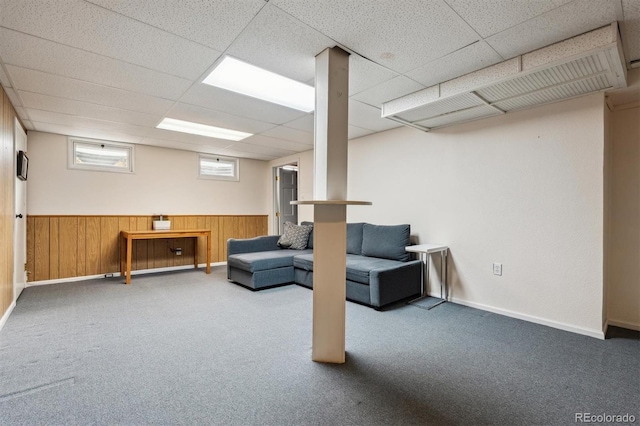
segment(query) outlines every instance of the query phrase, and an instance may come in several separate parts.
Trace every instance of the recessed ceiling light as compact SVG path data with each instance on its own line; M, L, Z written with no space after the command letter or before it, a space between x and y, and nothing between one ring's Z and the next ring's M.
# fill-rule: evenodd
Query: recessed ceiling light
M253 134L197 123L169 118L165 118L155 127L162 129L198 135L222 139L237 141L241 140L253 135Z
M249 64L231 57L226 56L220 64L204 79L203 83L218 87L274 103L307 112L315 110L315 89L311 86Z

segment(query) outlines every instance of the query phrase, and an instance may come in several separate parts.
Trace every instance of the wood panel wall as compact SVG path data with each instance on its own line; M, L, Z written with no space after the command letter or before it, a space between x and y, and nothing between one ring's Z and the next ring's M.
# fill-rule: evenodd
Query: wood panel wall
M16 113L4 89L0 85L0 238L0 318L5 314L13 301L13 279L14 259L13 255L14 245L14 164L15 158L14 151L14 121Z
M152 230L152 216L38 216L27 216L27 260L28 282L114 273L119 272L119 234L121 230ZM267 216L168 216L172 223L172 229L210 229L212 237L212 262L226 261L226 242L228 238L247 238L267 234ZM133 242L132 269L139 270L187 265L192 265L194 261L194 238L181 238L174 239L138 240ZM199 263L205 263L206 255L205 238L197 238ZM182 255L178 256L171 252L170 248L182 248Z

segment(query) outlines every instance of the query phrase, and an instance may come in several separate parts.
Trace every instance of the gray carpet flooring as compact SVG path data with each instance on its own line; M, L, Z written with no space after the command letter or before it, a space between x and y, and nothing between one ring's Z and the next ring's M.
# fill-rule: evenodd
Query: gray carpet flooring
M347 302L347 364L330 365L311 362L311 321L312 291L293 285L255 293L226 281L225 267L214 267L211 276L195 270L133 277L130 287L117 278L26 288L0 335L0 425L79 424L180 425L575 425L576 413L603 415L631 414L640 423L640 339L624 332L603 341L448 303L431 310L402 304L382 312Z

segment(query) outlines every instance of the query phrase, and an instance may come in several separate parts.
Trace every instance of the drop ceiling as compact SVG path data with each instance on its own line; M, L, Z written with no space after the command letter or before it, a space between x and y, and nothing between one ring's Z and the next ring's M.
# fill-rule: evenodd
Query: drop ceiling
M400 126L398 122L381 117L382 104L493 65L618 21L626 67L638 66L640 59L640 0L433 0L373 1L315 0L227 0L209 1L187 0L74 0L54 1L32 0L0 0L0 80L27 129L264 160L270 160L313 148L313 115L200 83L226 54L313 86L315 55L326 48L338 45L350 52L349 138L354 138ZM154 128L165 116L253 133L251 138L236 142L178 133ZM461 97L454 102L473 104L474 100Z

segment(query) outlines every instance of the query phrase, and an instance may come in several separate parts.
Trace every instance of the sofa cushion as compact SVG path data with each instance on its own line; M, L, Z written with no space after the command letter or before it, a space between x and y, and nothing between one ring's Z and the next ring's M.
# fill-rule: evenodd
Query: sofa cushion
M362 251L363 229L364 223L347 223L347 253L350 254L360 255Z
M227 260L228 266L251 272L280 268L289 266L293 266L293 262L294 256L304 253L312 253L312 250L297 250L281 249L279 250L236 254L229 256Z
M307 247L309 249L313 249L313 238L314 234L313 229L314 222L304 221L300 223L303 226L311 226L311 231L309 235Z
M278 239L277 245L282 248L286 248L298 250L303 250L307 248L307 245L312 228L312 226L304 225L297 225L290 222L285 222L283 235Z
M409 253L405 251L405 247L410 245L410 224L384 226L386 225L372 225L365 222L363 230L362 255L406 262L410 259Z
M360 283L369 284L369 275L371 270L391 268L398 265L398 261L393 260L355 255L348 254L346 257L346 279ZM309 271L313 271L313 253L309 254L297 255L294 258L294 267L300 269Z

